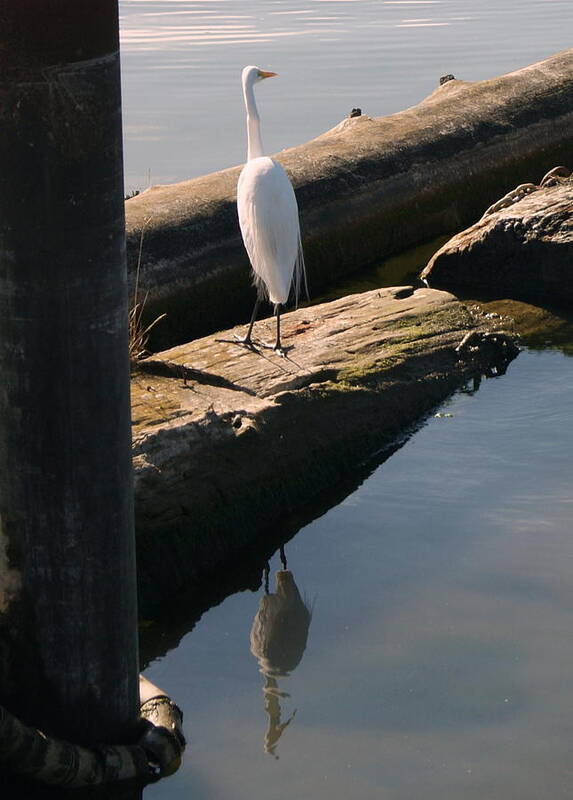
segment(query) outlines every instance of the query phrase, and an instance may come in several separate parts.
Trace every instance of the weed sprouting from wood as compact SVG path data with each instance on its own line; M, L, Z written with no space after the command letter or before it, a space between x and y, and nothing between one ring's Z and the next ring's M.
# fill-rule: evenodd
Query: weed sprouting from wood
M144 222L141 231L134 289L133 302L129 311L129 353L130 361L135 362L140 360L149 354L147 348L147 344L150 332L162 319L166 317L165 313L161 314L147 326L143 328L143 315L148 296L147 291L142 301L139 300L139 282L144 236L146 227L152 217L148 217Z

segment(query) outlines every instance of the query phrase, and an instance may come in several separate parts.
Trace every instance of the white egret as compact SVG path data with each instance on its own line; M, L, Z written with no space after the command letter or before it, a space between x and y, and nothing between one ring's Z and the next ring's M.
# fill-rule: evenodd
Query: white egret
M247 117L247 132L248 146L247 161L239 177L237 193L237 202L239 221L242 236L254 273L254 283L257 289L257 297L246 336L238 341L252 345L251 335L260 302L267 299L273 304L277 320L276 341L272 349L283 356L280 339L280 306L286 302L293 284L295 300L298 300L301 284L306 282L297 204L293 188L283 168L278 162L263 154L260 124L254 93L254 85L265 78L272 77L275 73L262 70L255 66L246 66L242 73L242 84Z

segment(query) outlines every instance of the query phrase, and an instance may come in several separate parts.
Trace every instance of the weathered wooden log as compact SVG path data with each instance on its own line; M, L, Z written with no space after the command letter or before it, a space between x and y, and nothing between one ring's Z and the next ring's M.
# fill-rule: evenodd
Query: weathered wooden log
M522 299L558 305L570 305L573 301L573 180L562 175L546 181L544 186L534 187L510 202L513 193L509 193L475 224L453 237L432 257L422 274L423 278L430 286L476 296Z
M374 119L365 115L349 118L318 138L278 154L297 191L311 295L342 275L441 234L464 227L511 186L541 175L557 162L566 161L573 139L573 49L502 77L472 83L450 79L418 105L391 116ZM151 344L156 350L247 319L253 298L247 259L240 239L235 204L239 167L176 184L152 187L126 203L129 266L133 282L143 232L140 284L140 298L148 292L147 318L151 319L165 311L169 316L154 331Z
M267 538L281 520L347 477L366 458L392 445L407 427L417 422L476 369L460 362L455 349L469 329L480 329L480 320L448 293L407 287L372 291L286 314L282 330L286 359L261 348L249 349L233 341L233 331L217 334L169 350L141 363L132 377L132 402L140 606L145 616L190 581L213 569L264 534ZM272 320L256 325L254 335L259 342L272 334Z

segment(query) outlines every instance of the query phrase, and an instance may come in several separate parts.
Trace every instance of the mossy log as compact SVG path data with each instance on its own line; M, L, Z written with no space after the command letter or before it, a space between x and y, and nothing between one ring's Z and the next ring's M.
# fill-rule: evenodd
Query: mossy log
M299 204L311 295L342 276L413 245L466 226L512 186L527 180L537 180L554 164L567 161L573 139L573 48L529 67L492 79L473 83L449 79L418 105L387 117L375 118L364 115L343 120L338 126L309 142L277 155L293 181ZM240 166L180 183L153 187L126 202L128 260L133 284L142 236L140 299L148 292L146 315L149 320L166 311L169 316L154 329L151 345L156 350L248 319L253 297L246 253L241 243L235 206L236 188Z
M282 329L286 358L262 348L249 349L233 340L233 331L215 334L161 353L141 363L132 377L132 402L140 611L146 617L188 582L211 571L314 498L341 481L369 456L392 446L396 438L454 390L476 368L461 363L455 349L469 330L478 329L483 321L446 292L400 287L372 291L285 314ZM255 325L255 340L273 339L274 319Z

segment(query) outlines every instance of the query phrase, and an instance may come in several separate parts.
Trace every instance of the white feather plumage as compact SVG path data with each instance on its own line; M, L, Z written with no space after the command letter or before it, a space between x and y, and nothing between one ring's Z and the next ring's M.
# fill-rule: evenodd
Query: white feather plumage
M243 239L254 273L254 281L261 299L268 299L274 304L287 302L292 284L296 302L304 276L304 260L301 246L298 209L293 188L282 166L271 158L263 156L249 160L241 173L238 185L237 200L240 226Z

